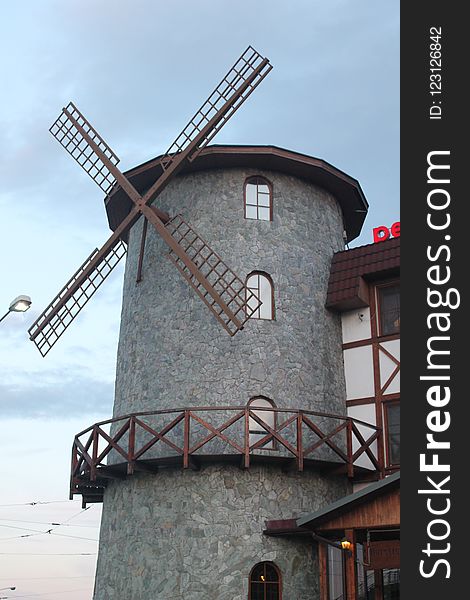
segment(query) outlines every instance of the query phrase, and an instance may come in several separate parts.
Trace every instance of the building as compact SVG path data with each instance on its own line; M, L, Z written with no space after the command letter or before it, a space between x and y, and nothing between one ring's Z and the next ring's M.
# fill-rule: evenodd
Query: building
M322 160L274 147L256 146L209 146L187 165L157 198L158 208L173 216L180 213L264 302L243 329L233 338L228 335L165 257L167 250L159 237L140 220L129 233L113 419L93 426L76 437L73 450L71 493L81 493L85 502L104 501L94 600L109 600L125 597L135 600L247 600L311 600L325 595L325 556L317 533L308 532L311 521L316 528L317 514L349 497L360 483L378 480L397 466L383 462L388 447L394 452L392 432L384 443L378 408L389 390L374 370L372 392L350 377L368 345L374 358L383 346L387 357L395 351L371 323L375 315L365 289L375 289L367 272L359 272L351 283L342 268L344 244L359 235L368 206L358 182ZM139 192L148 188L161 173L158 158L126 173ZM129 201L118 189L106 203L110 225L114 230L129 211ZM296 531L281 535L285 521ZM217 255L211 269L224 268ZM357 416L372 416L369 423L355 420ZM358 284L358 300L349 287ZM370 323L368 338L360 326ZM274 533L266 524L277 522Z
M400 464L400 270L400 237L392 238L383 241L336 253L332 261L326 306L341 313L347 408L350 416L379 426L384 431L383 442L378 448L378 457L387 474L392 473L398 469Z
M318 565L320 577L320 600L397 600L400 596L400 304L400 238L393 237L383 241L335 253L332 260L326 305L341 314L347 407L348 415L355 419L354 423L365 439L369 427L361 425L359 421L378 426L383 433L371 447L371 455L364 454L356 463L371 468L376 459L385 478L373 483L367 483L368 476L360 477L361 482L354 485L355 491L331 504L298 518L268 521L264 534L289 539L312 537L318 541ZM343 540L351 542L351 551L345 551L340 548ZM356 439L352 452L359 450L362 440Z

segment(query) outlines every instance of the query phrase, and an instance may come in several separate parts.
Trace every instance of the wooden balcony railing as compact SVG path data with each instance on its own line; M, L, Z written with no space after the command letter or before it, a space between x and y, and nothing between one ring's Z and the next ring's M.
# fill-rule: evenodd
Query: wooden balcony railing
M75 436L72 452L70 499L75 494L82 494L83 503L102 501L104 489L110 479L126 478L138 471L157 472L159 468L169 466L198 469L201 465L216 461L232 462L248 469L252 463L268 462L291 466L302 472L306 467L345 473L350 478L379 478L384 476L384 465L380 463L378 449L382 443L382 430L374 425L345 416L304 410L253 407L226 407L197 407L136 413L96 423Z

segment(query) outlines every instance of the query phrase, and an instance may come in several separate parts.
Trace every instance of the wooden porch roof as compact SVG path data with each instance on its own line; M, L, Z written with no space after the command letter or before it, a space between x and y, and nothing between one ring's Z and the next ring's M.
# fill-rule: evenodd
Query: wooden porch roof
M266 528L264 533L268 535L289 535L304 534L310 532L324 532L338 530L389 527L400 527L400 472L395 473L356 492L338 500L317 511L308 514L298 519L291 519L266 521Z
M337 501L318 511L312 512L297 520L297 526L317 531L344 529L370 528L374 527L399 526L400 522L399 500L400 494L400 471L389 476Z

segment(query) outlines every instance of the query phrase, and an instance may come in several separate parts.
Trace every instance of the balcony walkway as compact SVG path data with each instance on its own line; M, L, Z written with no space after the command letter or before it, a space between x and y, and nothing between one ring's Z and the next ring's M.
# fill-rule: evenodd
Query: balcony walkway
M271 463L298 470L313 469L338 474L343 473L353 480L372 480L384 477L384 467L379 462L377 449L382 442L382 432L379 427L345 416L305 410L256 407L252 406L194 407L136 413L96 423L75 436L72 452L70 499L76 494L82 494L83 504L102 501L105 488L110 479L123 479L137 472L158 473L159 468L168 467L198 470L201 466L217 462L229 462L247 470L253 464Z

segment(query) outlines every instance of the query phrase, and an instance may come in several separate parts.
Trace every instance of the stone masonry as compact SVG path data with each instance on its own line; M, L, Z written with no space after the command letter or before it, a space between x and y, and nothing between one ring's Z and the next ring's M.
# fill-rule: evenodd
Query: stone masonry
M340 320L324 308L332 253L343 248L341 209L333 196L312 184L289 175L246 168L195 172L176 177L156 200L156 205L172 214L180 213L243 280L253 270L268 272L274 283L275 321L252 320L231 339L166 257L167 249L150 225L143 263L143 280L136 284L142 222L136 224L130 234L118 355L114 417L139 411L198 406L241 406L258 394L271 398L279 408L296 408L346 414ZM113 481L105 491L95 595L94 600L130 599L135 600L248 600L248 574L257 561L272 560L282 572L283 600L313 600L319 596L315 544L311 541L292 542L262 535L265 519L292 518L326 505L349 492L346 478L327 477L309 469L301 473L269 464L252 466L247 472L233 465L211 464L196 472L168 468L155 475L139 474L122 481ZM265 176L273 185L273 222L244 219L243 190L245 179L251 175Z

